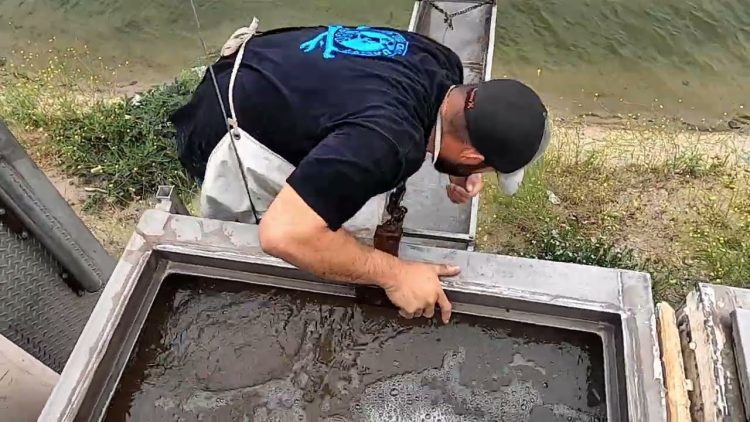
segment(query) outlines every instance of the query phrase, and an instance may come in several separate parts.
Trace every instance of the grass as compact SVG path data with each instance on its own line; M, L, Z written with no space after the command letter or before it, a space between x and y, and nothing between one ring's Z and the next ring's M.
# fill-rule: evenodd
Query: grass
M750 163L747 159L748 135L736 132L708 133L688 129L667 121L643 123L631 121L613 128L591 125L581 121L567 122L557 121L550 151L528 174L522 189L513 199L502 195L495 189L487 189L482 199L478 239L480 250L559 261L645 271L653 275L655 298L677 303L695 282L702 281L748 287L750 282Z
M750 135L737 132L712 133L692 129L674 121L649 121L625 115L615 127L578 120L556 120L552 145L546 156L529 171L520 192L512 198L500 194L490 179L481 199L478 244L483 251L566 262L645 271L653 275L655 299L678 303L695 282L703 281L748 287L750 278ZM26 145L37 159L48 160L94 192L87 203L89 211L104 213L106 206L125 209L145 197L151 196L159 184L174 184L187 196L196 190L177 160L172 142L173 131L165 117L188 97L198 78L194 72L183 73L171 83L151 89L136 100L114 96L112 73L116 71L86 57L86 53L68 49L40 64L38 55L20 52L20 60L10 58L0 66L0 114L22 132L20 138L39 140Z
M168 115L187 100L198 80L196 72L184 72L171 83L150 89L138 97L127 98L114 96L112 82L102 76L111 69L97 68L86 61L86 55L69 49L56 55L43 67L34 67L36 57L32 54L22 55L22 61L8 65L3 89L0 93L0 114L15 127L25 132L34 132L43 138L44 155L70 176L76 178L93 192L87 203L88 210L98 209L104 204L122 207L153 194L159 184L174 184L182 193L188 194L196 188L177 159L173 141L174 130L167 121Z

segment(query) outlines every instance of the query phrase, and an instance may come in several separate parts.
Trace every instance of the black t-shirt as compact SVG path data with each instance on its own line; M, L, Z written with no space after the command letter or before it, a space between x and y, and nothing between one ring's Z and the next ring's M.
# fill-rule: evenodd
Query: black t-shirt
M235 85L235 105L240 126L266 146L297 167L287 181L303 199L333 230L337 230L372 197L394 188L416 172L424 161L427 143L443 98L450 86L463 82L463 70L459 57L448 48L419 34L387 28L329 26L331 27L287 28L259 34L247 43ZM180 159L194 177L202 178L210 152L227 131L210 77L206 74L190 103L175 113L171 118L177 128ZM213 65L223 98L228 108L227 89L234 56L229 56Z

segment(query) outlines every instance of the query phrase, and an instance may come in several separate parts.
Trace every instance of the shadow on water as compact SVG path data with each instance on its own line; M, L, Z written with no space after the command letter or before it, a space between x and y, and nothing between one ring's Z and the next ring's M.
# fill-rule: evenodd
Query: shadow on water
M355 304L348 299L173 275L160 291L109 408L105 420L191 421L196 420L310 420L339 421L438 420L442 421L527 420L603 421L606 409L601 339L593 334L459 315L447 326L427 321L400 321L394 310Z
M747 111L750 78L750 10L743 0L709 1L583 0L508 0L499 5L494 69L496 77L506 75L520 78L537 88L558 111L577 114L587 112L605 114L643 112L685 117L688 121L699 121L703 118L718 119ZM197 39L191 10L188 3L157 0L106 0L95 2L59 0L7 0L0 3L0 52L16 48L38 48L46 52L48 40L54 36L59 46L88 44L92 52L112 64L129 61L132 65L119 73L120 78L147 83L171 79L177 71L193 64L203 54ZM376 2L341 0L196 0L208 45L217 49L234 29L258 15L263 29L291 25L311 25L332 23L385 25L406 28L413 2L409 0L387 0Z

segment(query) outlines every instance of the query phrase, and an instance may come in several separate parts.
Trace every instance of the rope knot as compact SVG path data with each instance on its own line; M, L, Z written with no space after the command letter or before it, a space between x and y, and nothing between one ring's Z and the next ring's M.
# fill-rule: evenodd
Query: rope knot
M260 22L255 16L252 21L248 26L242 27L234 31L234 32L224 44L221 50L221 56L224 57L231 55L236 52L243 43L256 34L259 23Z

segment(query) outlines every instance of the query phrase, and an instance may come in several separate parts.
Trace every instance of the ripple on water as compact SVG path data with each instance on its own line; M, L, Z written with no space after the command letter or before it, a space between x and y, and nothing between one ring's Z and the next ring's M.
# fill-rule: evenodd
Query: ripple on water
M576 421L604 420L605 411L601 344L596 336L504 321L457 315L449 326L430 322L399 320L392 310L356 304L341 298L179 276L164 282L106 415L106 420L123 420L126 413L134 420L160 421L213 419L236 420L408 421L413 420L446 421L527 420L541 412Z

